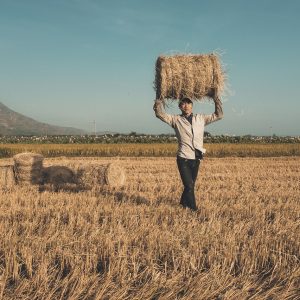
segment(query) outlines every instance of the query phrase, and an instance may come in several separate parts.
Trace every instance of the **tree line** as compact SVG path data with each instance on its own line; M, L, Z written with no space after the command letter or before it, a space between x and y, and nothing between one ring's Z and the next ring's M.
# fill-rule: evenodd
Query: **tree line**
M134 132L127 134L122 134L118 133L95 135L56 135L34 136L0 136L0 144L78 144L110 144L133 143L177 143L177 137L173 134L142 134ZM265 144L272 143L300 143L300 136L278 136L274 135L270 136L263 136L245 135L241 136L221 135L212 135L208 132L205 132L204 137L204 142L207 143L256 143L254 144L261 143Z

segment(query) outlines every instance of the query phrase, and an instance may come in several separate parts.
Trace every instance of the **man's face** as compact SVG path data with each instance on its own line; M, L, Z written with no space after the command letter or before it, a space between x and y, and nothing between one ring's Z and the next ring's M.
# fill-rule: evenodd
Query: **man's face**
M192 103L188 102L182 102L179 107L182 112L184 115L188 115L192 113L193 105Z

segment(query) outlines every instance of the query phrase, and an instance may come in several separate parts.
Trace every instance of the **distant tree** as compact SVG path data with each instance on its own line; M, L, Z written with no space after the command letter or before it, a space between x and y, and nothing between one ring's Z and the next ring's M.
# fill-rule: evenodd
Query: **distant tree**
M137 133L133 131L129 133L129 136L136 136L137 134Z

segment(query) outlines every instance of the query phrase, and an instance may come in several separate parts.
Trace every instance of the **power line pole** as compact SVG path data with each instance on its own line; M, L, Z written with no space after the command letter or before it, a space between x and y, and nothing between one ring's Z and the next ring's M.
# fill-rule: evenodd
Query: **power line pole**
M94 127L94 134L96 138L96 120L93 121Z

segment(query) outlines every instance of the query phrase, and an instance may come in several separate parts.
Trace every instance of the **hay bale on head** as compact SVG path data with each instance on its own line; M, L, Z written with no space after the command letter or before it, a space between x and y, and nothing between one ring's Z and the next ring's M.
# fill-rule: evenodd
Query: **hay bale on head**
M103 164L104 165L96 164L85 164L78 167L77 174L77 178L79 185L86 189L94 189L94 188L106 186L110 188L117 188L122 186L125 182L126 177L124 169L118 163L114 162L113 163Z
M14 169L13 165L6 165L4 166L0 166L0 188L6 189L10 189L14 187L15 185Z
M44 158L42 155L34 153L26 152L25 153L21 153L16 155L13 157L14 161L14 171L15 177L17 184L24 185L36 184L40 184L42 179L43 160Z
M159 56L156 62L156 72L154 84L156 92L156 99L166 100L167 99L181 99L185 97L195 100L201 100L206 97L212 97L215 92L220 96L224 88L224 72L222 71L221 64L217 55L212 54L193 55L189 54L187 55Z

